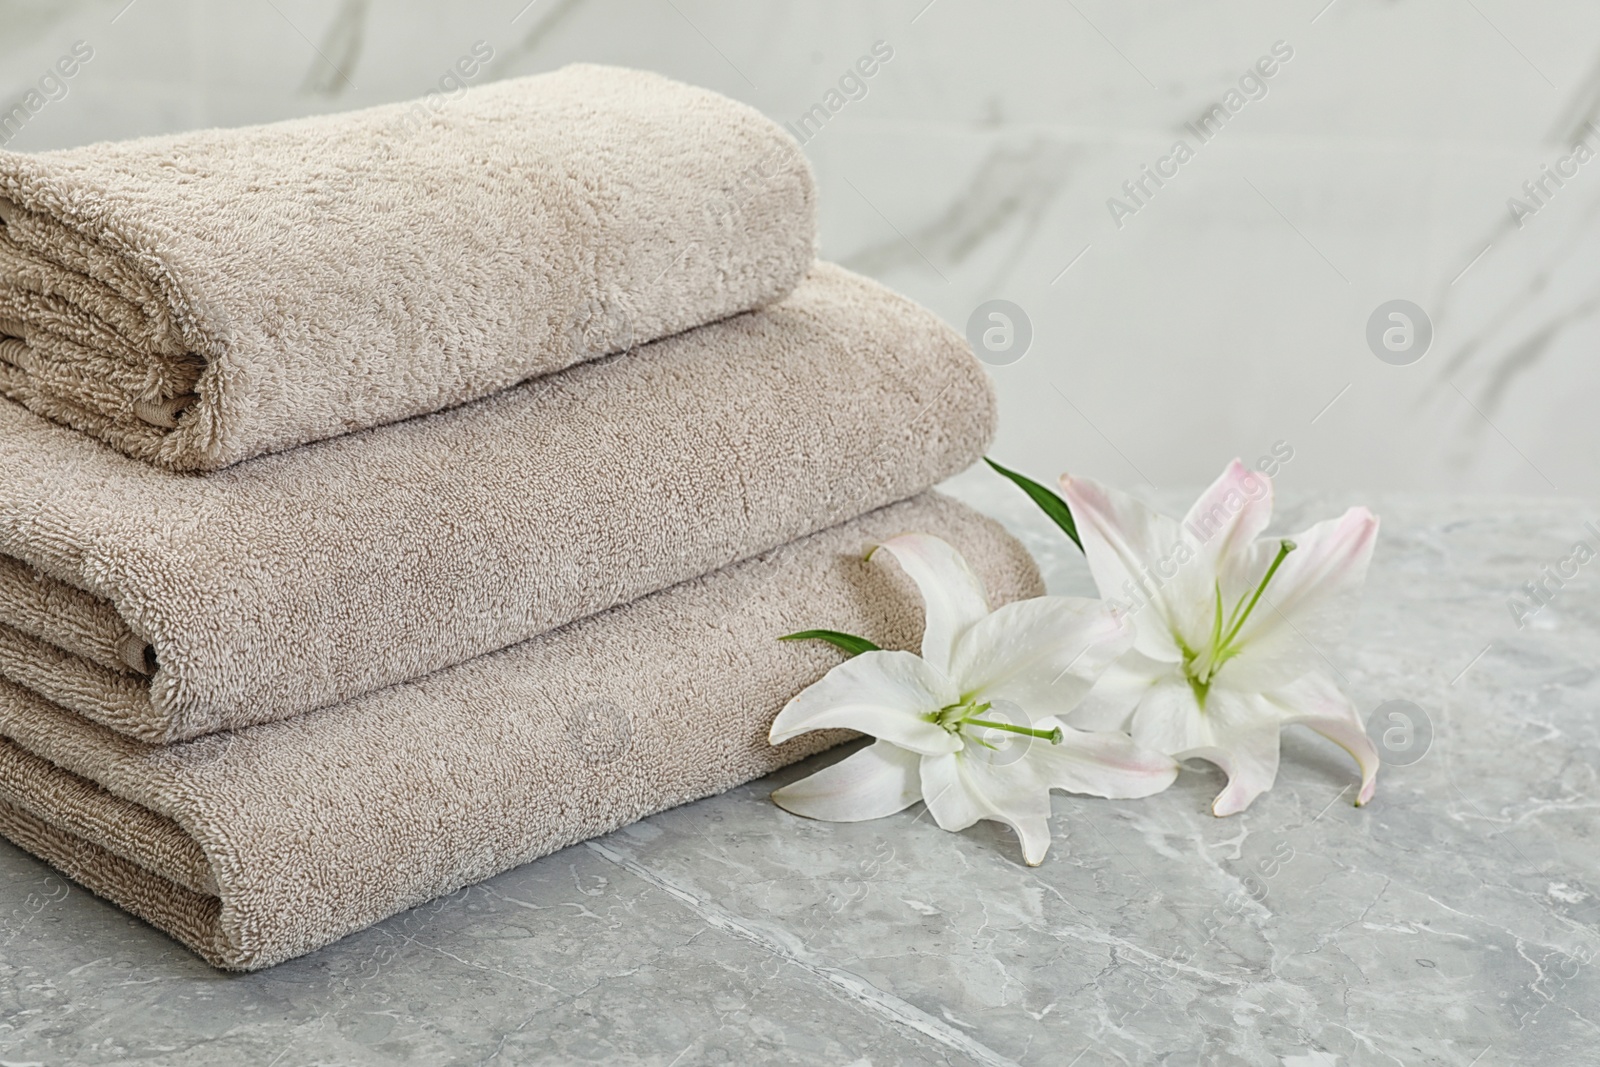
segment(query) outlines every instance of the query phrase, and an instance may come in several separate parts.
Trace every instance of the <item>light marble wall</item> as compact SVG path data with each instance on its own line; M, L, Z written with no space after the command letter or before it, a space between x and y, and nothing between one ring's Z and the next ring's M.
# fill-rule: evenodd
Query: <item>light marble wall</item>
M1284 441L1294 452L1282 476L1295 487L1597 494L1600 309L1600 159L1586 165L1519 227L1506 204L1600 114L1600 6L1575 0L1528 5L1511 0L1071 0L857 0L550 0L431 4L415 0L0 0L0 100L20 95L81 39L95 54L8 146L25 151L208 125L260 121L420 95L480 38L497 51L485 79L532 73L580 59L647 67L742 98L781 120L795 120L880 40L894 55L806 146L821 181L823 253L907 292L962 328L979 303L1004 297L1027 311L1033 344L1022 360L992 369L1004 406L996 456L1044 477L1065 468L1135 485L1201 483L1235 453L1252 460ZM1294 52L1266 85L1119 229L1106 202L1185 131L1279 40ZM1437 331L1428 355L1409 367L1381 363L1364 340L1370 312L1394 297L1422 305Z

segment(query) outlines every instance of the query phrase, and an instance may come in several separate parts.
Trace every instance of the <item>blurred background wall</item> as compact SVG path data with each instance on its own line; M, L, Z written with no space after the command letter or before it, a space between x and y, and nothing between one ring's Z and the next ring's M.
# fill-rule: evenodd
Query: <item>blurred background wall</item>
M0 132L9 150L30 151L207 126L257 122L421 96L481 41L494 53L474 82L535 73L580 59L648 68L737 97L801 131L821 185L822 254L903 290L965 331L979 306L998 298L1022 309L1006 350L1002 320L978 316L1003 351L988 354L1003 406L996 457L1043 477L1067 469L1129 484L1186 485L1208 481L1229 457L1276 457L1293 487L1600 495L1599 230L1600 6L1588 0L964 0L546 0L443 4L398 0L0 0L0 118L21 102L27 118ZM1404 321L1373 313L1394 299L1415 304Z

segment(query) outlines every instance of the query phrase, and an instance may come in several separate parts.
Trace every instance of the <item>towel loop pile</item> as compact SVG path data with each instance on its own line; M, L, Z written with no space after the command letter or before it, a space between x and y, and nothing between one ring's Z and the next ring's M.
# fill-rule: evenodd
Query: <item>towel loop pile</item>
M1028 554L992 522L928 490L978 460L994 429L994 397L964 341L932 314L867 279L815 260L815 185L797 144L746 106L648 73L579 66L469 90L422 135L404 126L405 106L0 159L0 833L225 969L255 969L305 953L421 902L662 809L732 787L844 739L829 733L770 747L766 730L781 704L837 661L838 652L775 640L821 621L909 648L920 635L920 600L900 573L862 557L873 541L918 528L956 544L1000 603L1042 591Z

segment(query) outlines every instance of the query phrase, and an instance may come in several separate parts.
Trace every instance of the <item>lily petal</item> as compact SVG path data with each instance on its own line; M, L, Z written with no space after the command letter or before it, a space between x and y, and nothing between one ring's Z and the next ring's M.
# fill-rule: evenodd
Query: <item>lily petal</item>
M1274 783L1279 763L1279 736L1281 721L1277 709L1261 695L1214 688L1210 691L1203 712L1185 682L1168 682L1153 687L1134 715L1132 737L1141 746L1166 753L1177 759L1200 758L1219 766L1228 777L1228 785L1213 802L1213 814L1225 817L1244 810Z
M989 613L987 597L981 582L961 555L948 543L933 535L912 533L889 538L879 546L891 553L917 585L924 601L925 615L922 656L938 670L948 671L952 647L961 634Z
M1196 649L1209 634L1212 616L1212 574L1194 560L1197 546L1177 521L1157 513L1135 499L1087 479L1062 476L1061 487L1075 521L1090 570L1104 599L1133 602L1137 633L1135 647L1148 657L1177 663L1182 657L1177 634Z
M1200 757L1215 763L1228 775L1228 785L1213 801L1213 814L1218 817L1226 817L1246 810L1257 797L1271 788L1275 781L1279 763L1280 741L1277 730L1258 725L1231 738L1228 747L1218 749L1213 753L1196 753Z
M1021 706L1031 717L1043 714L1064 714L1075 708L1110 664L1130 648L1135 635L1132 625L1099 600L1048 596L1014 602L1001 607L970 627L956 640L949 672L964 695L980 700L1010 700Z
M959 695L952 681L914 654L902 651L874 651L861 654L838 665L790 701L775 718L770 733L771 744L780 744L805 732L830 728L852 729L886 740L921 754L950 753L960 748L960 739L924 717L958 701Z
M1137 745L1128 735L1118 732L1090 732L1073 729L1049 717L1034 722L1037 729L1061 728L1063 737L1059 745L1035 738L1014 768L1019 777L1029 779L1041 790L1053 789L1114 799L1131 799L1149 796L1167 789L1178 775L1179 765L1169 756Z
M1135 650L1130 650L1109 665L1080 704L1068 716L1067 721L1078 729L1092 731L1127 731L1134 711L1151 688L1162 680L1173 680L1176 670L1173 664L1152 659Z
M923 757L920 767L920 773L924 800L937 825L943 829L952 832L966 829L984 817L984 813L969 797L960 776L960 760L953 754Z
M807 777L776 790L771 797L779 806L797 815L818 820L845 822L864 821L888 816L914 804L922 798L919 765L923 756L886 741L879 741Z
M1267 695L1267 699L1279 706L1285 724L1303 724L1342 747L1356 760L1363 778L1355 805L1362 806L1371 800L1375 791L1375 779L1380 760L1378 750L1366 733L1359 711L1328 677L1313 671L1285 687Z
M1376 541L1379 519L1364 507L1354 507L1337 519L1325 521L1292 538L1297 547L1287 557L1269 584L1261 600L1234 640L1240 654L1222 668L1230 688L1266 691L1288 684L1321 664L1326 650L1342 639L1356 611ZM1269 539L1257 543L1253 568L1257 581L1279 549L1277 540Z
M1185 516L1183 526L1197 541L1204 571L1215 576L1229 605L1254 587L1246 584L1253 546L1270 521L1273 505L1273 487L1270 478L1247 467L1236 457L1222 474L1198 499Z
M1200 750L1214 747L1215 739L1207 724L1194 692L1179 673L1157 681L1147 690L1133 713L1130 723L1130 734L1137 744L1181 760Z
M1048 791L1026 780L1026 776L1013 774L1014 766L991 768L972 754L984 752L980 745L968 745L962 754L924 758L921 768L924 798L939 827L951 832L966 829L981 819L995 820L1011 827L1020 840L1026 865L1035 866L1041 864L1050 844L1050 801Z

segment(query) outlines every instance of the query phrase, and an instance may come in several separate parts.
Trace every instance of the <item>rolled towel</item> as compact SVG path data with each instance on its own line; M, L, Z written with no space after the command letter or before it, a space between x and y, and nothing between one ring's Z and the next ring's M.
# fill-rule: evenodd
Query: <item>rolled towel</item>
M753 109L718 95L645 72L584 65L467 90L436 111L411 103L235 130L214 130L31 155L0 154L0 392L143 459L177 470L212 470L263 453L443 409L547 372L771 303L794 289L814 258L814 188L808 164L792 138Z
M218 967L253 970L304 953L425 900L670 806L727 789L843 740L848 733L827 730L772 748L766 734L779 707L840 658L830 646L779 642L783 633L822 624L860 633L890 648L914 648L922 625L921 600L903 573L882 559L862 559L870 544L910 529L931 532L953 543L973 565L996 605L1043 592L1027 551L991 521L931 493L478 660L325 711L179 745L151 748L60 710L25 690L0 681L0 832L102 896L164 929Z
M989 382L962 338L925 309L841 268L820 265L798 291L777 305L657 342L627 355L568 370L455 410L304 447L203 476L163 472L0 400L0 557L0 672L89 717L149 742L170 741L290 716L465 661L914 494L978 460L994 426Z

